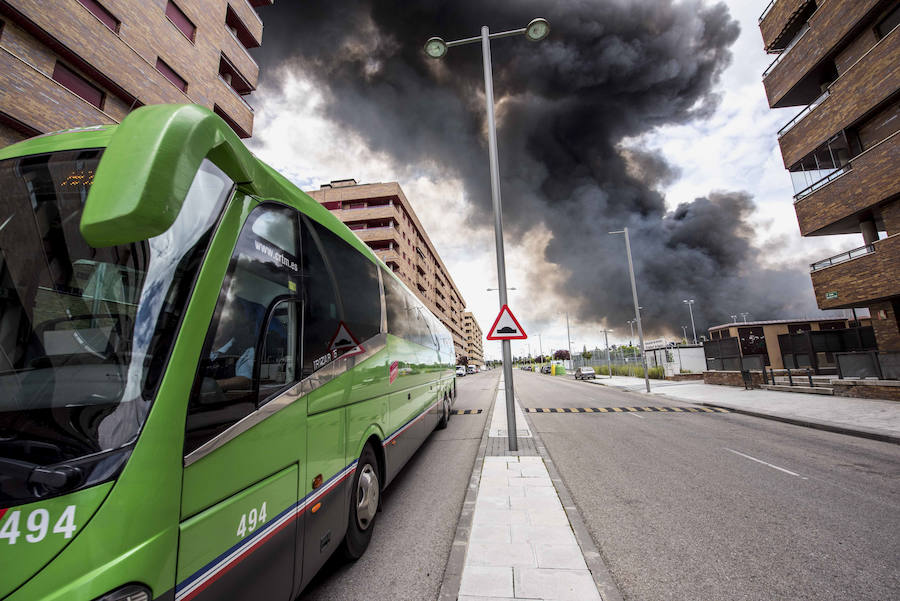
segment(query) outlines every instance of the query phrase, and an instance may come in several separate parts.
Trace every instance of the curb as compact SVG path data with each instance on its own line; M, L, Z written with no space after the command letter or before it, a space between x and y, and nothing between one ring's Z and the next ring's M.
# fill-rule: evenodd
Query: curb
M731 412L758 418L771 420L798 426L888 443L900 445L900 435L896 435L877 430L860 427L850 427L839 423L787 416L750 410L721 403L712 403L679 397L663 393L653 393L656 396L696 405L725 409ZM647 394L641 392L597 382L597 384L613 388L622 392L640 394Z
M900 435L894 435L874 430L861 428L852 428L832 422L820 421L790 417L753 411L726 405L695 401L687 401L697 405L726 409L731 412L774 421L846 435L900 445ZM673 397L668 397L677 400L686 401Z
M465 562L467 547L473 519L478 489L480 484L481 466L485 457L492 417L495 405L493 401L499 389L499 376L490 397L492 399L490 409L486 414L485 425L477 453L473 464L465 497L458 521L450 553L446 564L437 599L441 601L457 601Z

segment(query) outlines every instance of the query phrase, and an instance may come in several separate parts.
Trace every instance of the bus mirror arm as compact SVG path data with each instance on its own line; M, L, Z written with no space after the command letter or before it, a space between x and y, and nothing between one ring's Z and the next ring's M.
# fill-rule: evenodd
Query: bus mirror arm
M83 211L80 225L81 233L91 246L100 247L132 243L162 234L174 223L203 160L208 159L218 167L233 181L252 194L258 193L254 184L257 163L232 129L219 117L207 108L197 105L150 105L139 108L128 115L116 129L98 166Z

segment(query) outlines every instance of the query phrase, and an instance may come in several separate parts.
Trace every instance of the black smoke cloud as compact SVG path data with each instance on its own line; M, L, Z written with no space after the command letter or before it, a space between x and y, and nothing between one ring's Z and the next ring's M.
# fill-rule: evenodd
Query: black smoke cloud
M564 291L535 280L530 289L570 299L580 320L620 325L633 316L623 239L607 232L629 227L641 302L649 332L678 332L687 319L681 299L696 298L698 328L725 321L730 314L746 310L758 318L780 318L810 310L808 276L799 271L767 269L759 259L749 218L754 206L747 193L715 192L667 211L660 189L679 176L661 157L625 144L659 126L684 123L711 115L718 102L712 88L731 59L729 48L740 31L724 5L690 0L593 0L491 2L464 0L334 0L330 2L280 2L260 10L265 24L264 44L257 52L265 84L277 76L279 67L298 69L328 93L328 117L361 134L371 147L410 165L428 159L463 181L476 210L475 223L492 223L485 131L481 52L477 45L452 48L441 62L426 58L421 47L434 34L449 40L478 35L484 23L496 31L521 27L537 15L549 19L553 31L548 39L535 45L519 37L492 43L505 226L509 240L523 236L538 222L553 233L544 258L565 277Z

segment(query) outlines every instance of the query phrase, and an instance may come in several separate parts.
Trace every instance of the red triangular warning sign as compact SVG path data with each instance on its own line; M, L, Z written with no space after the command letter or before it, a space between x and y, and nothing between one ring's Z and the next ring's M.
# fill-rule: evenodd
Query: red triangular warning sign
M366 351L350 332L346 325L341 321L338 328L329 345L329 350L332 354L332 358L343 357L347 357L363 353Z
M523 329L512 313L507 304L503 306L487 336L487 340L511 340L526 339L527 336Z

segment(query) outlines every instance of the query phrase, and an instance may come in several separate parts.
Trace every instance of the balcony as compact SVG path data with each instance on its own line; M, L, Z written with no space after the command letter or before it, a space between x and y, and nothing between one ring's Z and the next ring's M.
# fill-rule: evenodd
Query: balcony
M810 0L772 0L759 19L759 25L766 51L771 52L781 50L785 47L781 39L797 18L802 14L805 7L810 4Z
M900 88L900 71L897 67L900 62L900 28L895 28L830 85L825 95L817 98L812 107L798 115L799 119L783 128L779 140L785 166L790 167L812 151L830 136L850 126L863 115L885 101Z
M230 66L240 77L246 81L250 90L254 90L258 81L259 72L259 68L256 62L249 54L236 37L232 35L227 35L222 38L222 43L221 48L222 54L230 64ZM223 68L220 64L220 74ZM236 87L239 92L244 92Z
M813 264L816 268L812 271L811 276L818 306L823 310L867 305L887 298L900 296L900 278L893 277L900 262L900 233L880 240L869 246L863 247Z
M828 175L797 195L795 203L795 209L802 236L825 235L859 232L859 213L870 210L883 200L900 193L900 181L895 170L900 163L900 130L889 137L853 159L844 167Z
M247 34L253 38L258 46L262 39L263 29L263 24L261 19L253 6L246 0L236 0L238 1L228 3L240 21L244 26Z
M784 52L778 63L769 70L763 80L769 103L772 108L779 108L789 106L806 105L821 94L818 86L819 82L808 76L816 67L820 67L833 51L836 45L843 40L855 29L861 19L879 4L881 0L855 0L851 2L841 2L826 0L808 19L810 30L803 35L789 51ZM781 2L786 0L778 0L772 10Z

